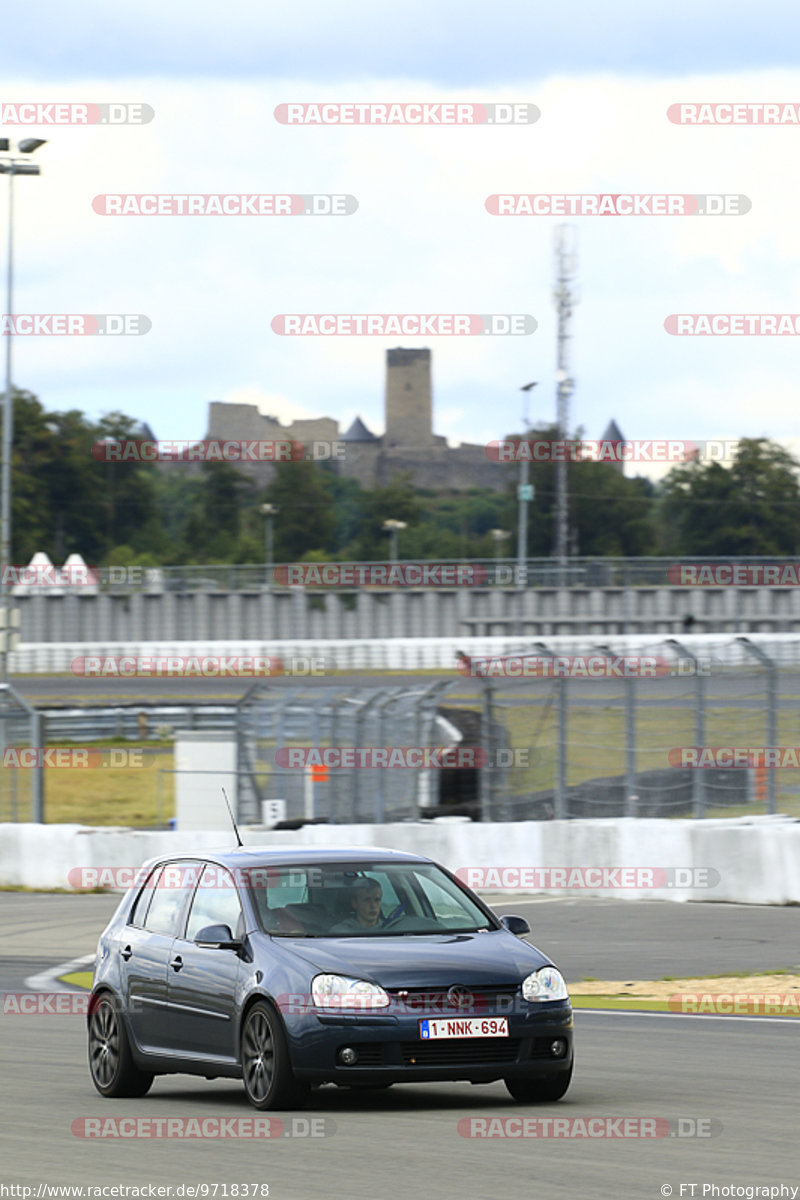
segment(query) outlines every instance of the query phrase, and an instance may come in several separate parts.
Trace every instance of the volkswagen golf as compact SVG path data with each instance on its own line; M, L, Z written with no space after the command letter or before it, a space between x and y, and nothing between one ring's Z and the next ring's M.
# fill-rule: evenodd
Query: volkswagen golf
M521 916L499 916L445 868L422 856L381 849L239 849L166 856L146 863L99 939L88 1016L89 1067L95 1087L106 1097L144 1096L158 1074L182 1073L209 1078L242 1078L248 1101L260 1111L301 1107L314 1085L382 1088L400 1082L461 1081L477 1084L503 1080L511 1096L519 1102L556 1101L566 1093L573 1070L573 1018L565 980L546 955L522 939L530 930Z

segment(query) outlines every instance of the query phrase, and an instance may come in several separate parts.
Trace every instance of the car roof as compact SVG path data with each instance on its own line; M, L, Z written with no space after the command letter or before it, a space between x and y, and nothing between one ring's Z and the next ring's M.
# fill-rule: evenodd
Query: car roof
M159 863L183 859L197 861L208 861L233 868L242 868L272 866L324 865L372 863L376 860L415 863L429 863L433 861L429 857L382 847L326 847L302 845L284 846L279 848L246 846L222 848L218 850L205 848L177 850L150 858L143 866L149 867Z

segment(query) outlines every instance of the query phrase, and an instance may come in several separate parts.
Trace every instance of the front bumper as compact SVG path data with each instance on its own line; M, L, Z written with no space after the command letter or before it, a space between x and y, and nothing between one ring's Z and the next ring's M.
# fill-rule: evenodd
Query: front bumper
M425 1040L419 1036L419 1015L383 1015L317 1013L286 1020L293 1071L297 1078L312 1082L368 1084L425 1081L463 1081L486 1082L509 1077L549 1077L569 1070L572 1060L573 1022L571 1005L565 1001L532 1007L529 1013L508 1016L508 1037L464 1038ZM344 1046L355 1050L359 1058L350 1067L339 1060L339 1052ZM566 1042L564 1052L556 1059L550 1050L553 1040Z

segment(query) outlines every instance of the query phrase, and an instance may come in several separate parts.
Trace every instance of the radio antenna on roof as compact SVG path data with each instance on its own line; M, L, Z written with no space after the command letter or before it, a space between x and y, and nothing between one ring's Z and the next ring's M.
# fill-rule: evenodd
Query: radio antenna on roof
M239 847L244 846L228 800L224 786L221 790L225 801L237 840Z

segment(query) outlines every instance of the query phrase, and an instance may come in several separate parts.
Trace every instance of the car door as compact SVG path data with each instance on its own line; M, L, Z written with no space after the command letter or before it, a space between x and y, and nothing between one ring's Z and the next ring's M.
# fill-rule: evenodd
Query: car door
M235 1060L237 1056L237 985L244 965L237 951L197 945L194 939L199 931L209 925L227 925L235 937L244 934L244 919L241 904L232 874L216 864L207 862L192 900L185 931L174 941L168 979L169 1037L175 1052L188 1057Z
M187 872L188 862L164 864L147 880L132 911L131 921L122 932L119 948L124 1001L130 1030L138 1046L145 1051L156 1052L169 1049L168 1008L168 976L172 948L176 933L181 927L190 896L199 875L199 866L195 864L193 872Z

